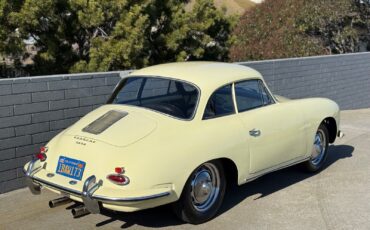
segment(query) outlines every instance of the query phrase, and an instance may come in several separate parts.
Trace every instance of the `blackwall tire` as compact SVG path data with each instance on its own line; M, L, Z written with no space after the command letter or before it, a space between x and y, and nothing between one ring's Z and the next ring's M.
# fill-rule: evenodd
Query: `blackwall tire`
M219 161L211 161L203 164L193 171L185 185L181 197L174 205L174 211L176 214L182 221L193 224L201 224L211 219L216 215L222 204L226 189L226 181L223 166Z

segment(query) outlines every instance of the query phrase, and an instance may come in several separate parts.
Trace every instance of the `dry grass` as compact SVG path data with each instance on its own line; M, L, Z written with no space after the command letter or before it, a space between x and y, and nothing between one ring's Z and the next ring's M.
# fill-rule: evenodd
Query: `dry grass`
M256 5L254 4L257 4L249 0L214 0L214 2L217 8L221 9L221 8L225 7L227 11L227 14L231 15L232 14L236 14L240 15L242 14L247 10ZM187 6L186 8L189 10L190 9L191 9L195 2L195 0L191 0Z
M249 0L234 0L234 2L235 2L242 8L246 10L250 9L251 7L255 6L256 3L253 2Z

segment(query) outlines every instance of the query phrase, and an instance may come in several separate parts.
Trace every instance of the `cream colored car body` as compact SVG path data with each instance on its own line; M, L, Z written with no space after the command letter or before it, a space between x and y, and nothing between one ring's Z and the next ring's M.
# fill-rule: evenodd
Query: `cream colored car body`
M74 200L81 201L81 197L55 188L53 185L81 192L84 180L93 174L104 183L93 195L103 197L125 198L127 201L113 202L102 202L103 207L114 210L130 212L173 202L179 199L185 183L192 171L205 162L217 159L234 164L237 172L236 178L239 185L243 184L269 172L310 159L315 134L321 122L326 119L335 120L336 134L339 126L339 109L337 104L329 99L317 98L291 100L278 96L274 97L275 103L255 109L218 118L203 120L203 115L208 99L216 89L227 84L250 79L263 79L260 73L250 68L239 65L205 62L194 62L160 65L136 71L127 76L158 76L177 79L189 82L197 86L200 91L200 96L194 117L189 120L182 120L148 109L132 106L107 104L91 112L51 140L48 144L47 160L41 164L43 168L31 176L47 183L38 183L55 192L69 196ZM50 179L46 174L55 172L60 155L85 161L86 167L82 180L73 185L69 183L71 179L57 174ZM98 135L82 132L83 128L110 110L126 111L129 115ZM126 176L131 180L127 186L116 185L106 179L107 175L113 172L115 167L124 167ZM257 129L261 131L260 137L249 136L249 130ZM139 197L150 197L157 194L167 195L152 199L134 200ZM334 141L335 137L330 138Z

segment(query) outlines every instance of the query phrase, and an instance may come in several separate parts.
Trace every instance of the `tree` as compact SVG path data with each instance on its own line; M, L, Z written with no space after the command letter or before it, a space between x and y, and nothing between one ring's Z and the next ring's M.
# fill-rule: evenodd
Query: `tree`
M227 60L228 52L232 40L230 34L234 22L234 18L226 16L214 7L212 0L198 0L192 11L188 12L184 10L185 0L114 0L110 1L102 0L27 0L21 1L1 0L0 8L7 14L0 14L0 44L7 44L3 47L9 47L10 40L8 35L17 30L17 47L22 49L24 45L18 42L31 37L35 42L38 52L34 59L34 64L28 70L33 74L41 74L96 71L104 71L122 69L139 68L149 65L166 62L190 60ZM13 2L17 2L17 7L12 7ZM7 28L2 32L2 27Z
M370 50L370 0L355 0L355 5L359 12L359 19L356 23L361 27L359 28L363 28L362 32L359 37L360 39L360 45L364 50L365 46L367 50Z
M363 2L363 0L354 1L350 0L314 0L310 1L298 0L266 0L265 2L257 6L253 11L249 11L244 14L235 29L233 34L237 37L237 41L230 51L230 58L234 61L294 57L327 54L334 54L360 51L363 43L369 44L369 38L368 29L365 29L365 22L361 11L358 2Z
M207 0L198 0L192 11L188 12L184 11L184 5L181 1L175 0L157 1L152 0L134 4L122 12L109 37L99 37L92 40L89 59L80 61L74 66L73 70L79 72L87 69L90 71L104 71L117 69L138 68L148 65L166 62L193 60L226 60L228 55L228 49L231 43L230 33L234 20L232 17L225 17L223 13L215 8L213 1Z
M23 48L22 39L20 39L19 35L15 27L10 24L8 20L9 12L11 12L19 9L23 1L4 0L0 0L0 56L8 56L15 60L16 65L24 52Z
M29 71L34 74L62 73L66 73L73 62L77 61L80 58L77 53L73 50L72 45L76 43L76 39L75 35L80 33L76 17L74 13L72 13L70 6L67 1L59 0L41 0L35 1L29 0L25 0L19 10L10 13L8 19L13 27L16 27L19 33L20 39L33 39L37 48L38 52L34 59L34 65L30 67Z

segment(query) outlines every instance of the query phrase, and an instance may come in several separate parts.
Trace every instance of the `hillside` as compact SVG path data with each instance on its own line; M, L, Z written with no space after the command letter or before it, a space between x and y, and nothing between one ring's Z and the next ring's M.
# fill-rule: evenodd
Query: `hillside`
M236 41L230 49L230 61L260 60L329 54L336 54L366 51L370 49L370 45L368 32L370 27L370 20L368 16L370 12L370 3L362 1L344 0L313 0L309 1L303 0L267 0L262 4L258 4L253 10L246 12L241 17L233 33L236 39Z
M254 6L255 6L256 3L252 0L214 0L216 7L220 9L220 8L225 7L227 10L227 14L236 14L241 15L247 10ZM191 0L186 8L191 9L195 1L196 0Z

